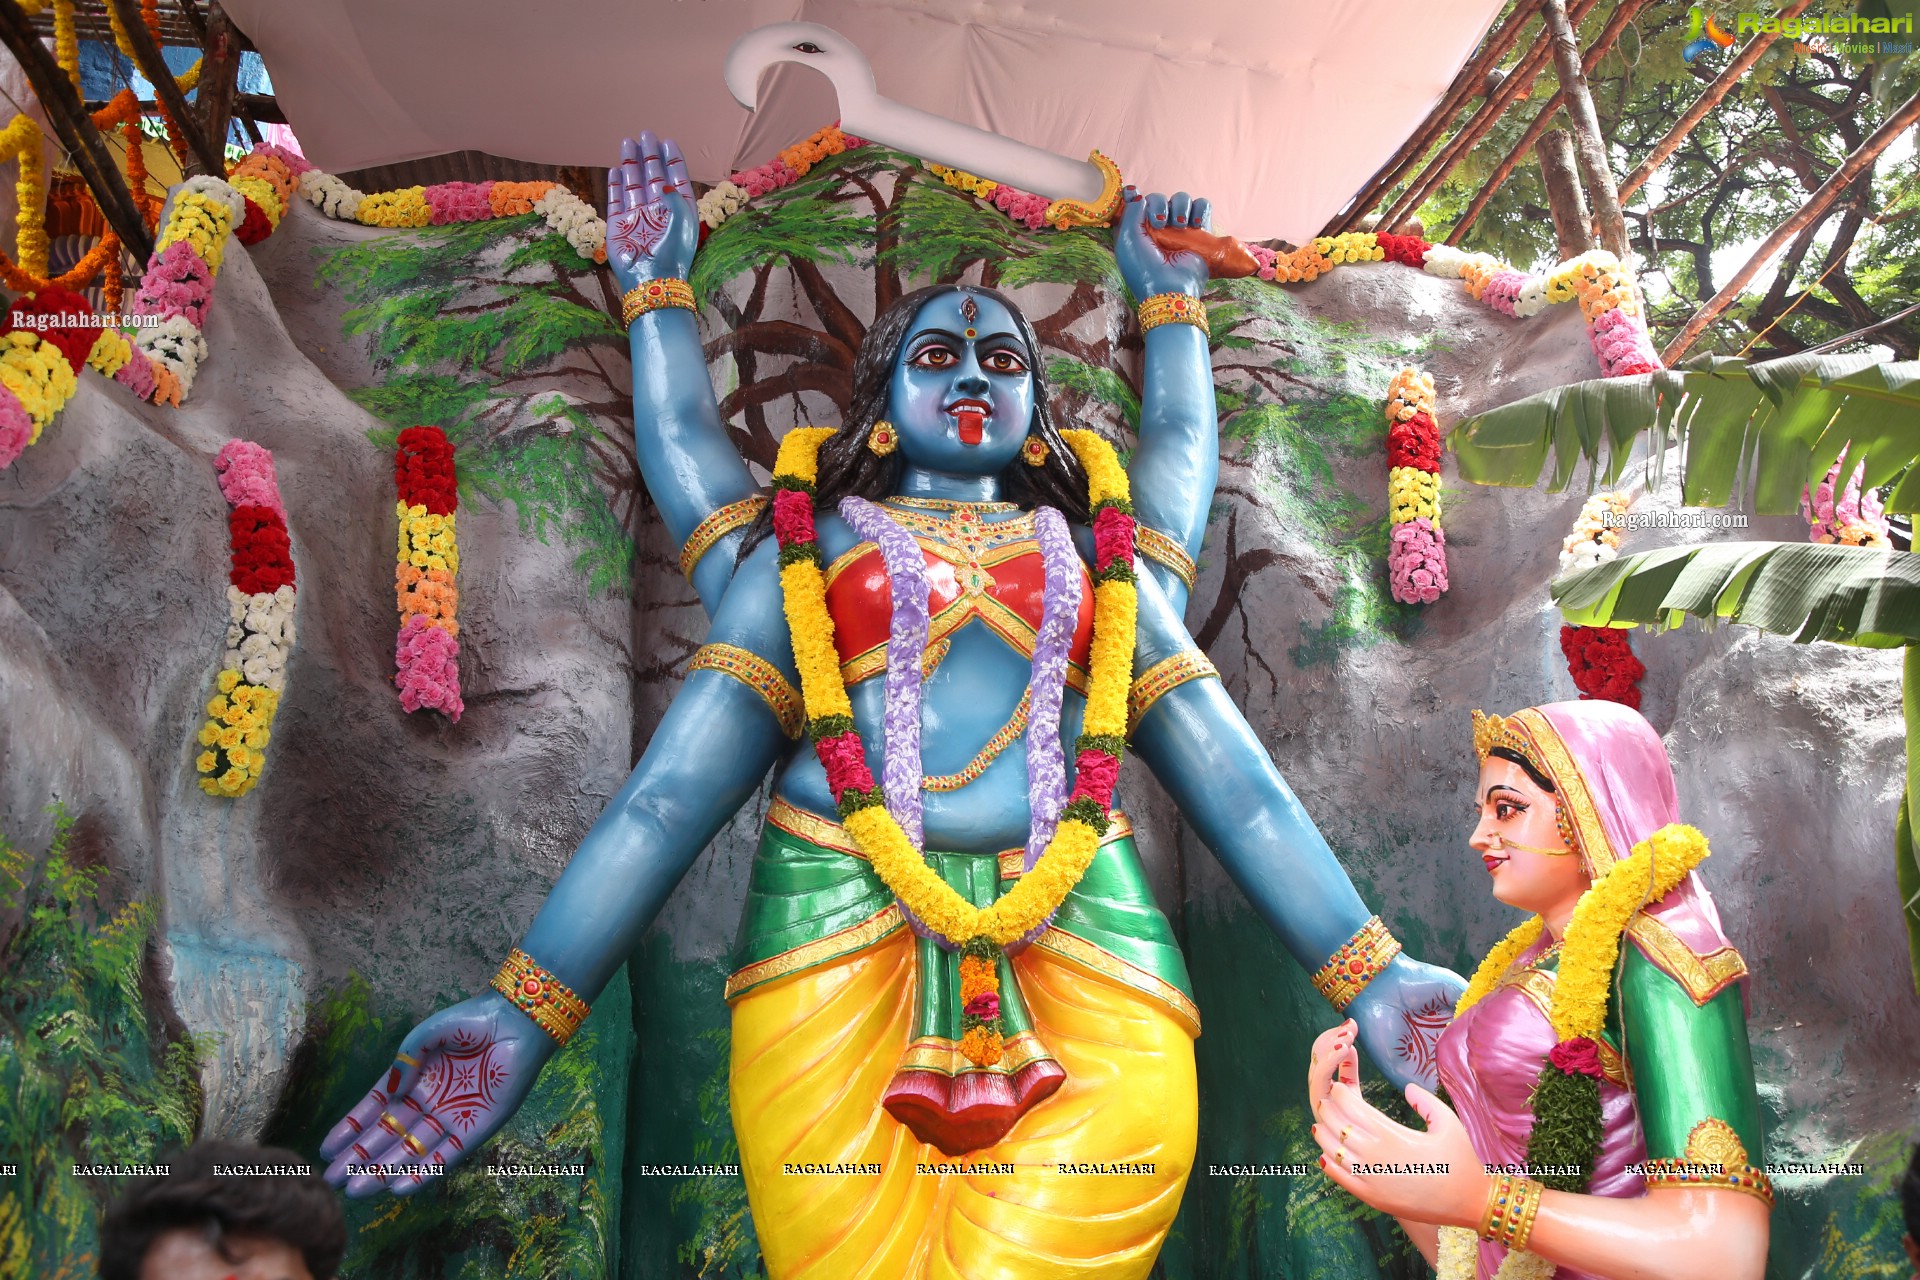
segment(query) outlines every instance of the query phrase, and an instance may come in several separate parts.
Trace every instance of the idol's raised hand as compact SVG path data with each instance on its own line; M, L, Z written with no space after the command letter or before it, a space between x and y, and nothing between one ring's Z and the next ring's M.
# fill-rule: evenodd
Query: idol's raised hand
M1148 229L1211 232L1211 214L1208 200L1179 192L1170 197L1160 194L1144 194L1129 185L1124 191L1121 216L1115 235L1115 252L1126 285L1137 301L1161 293L1185 293L1196 297L1205 290L1210 274L1209 266L1200 253L1157 242Z
M442 1174L492 1137L521 1104L555 1047L555 1040L498 994L490 992L429 1016L404 1039L388 1072L325 1138L320 1155L331 1162L325 1180L359 1199L383 1189L406 1196Z
M630 290L643 280L687 277L699 239L699 220L693 187L682 152L673 141L644 130L638 140L623 139L620 164L608 171L607 258L623 290Z

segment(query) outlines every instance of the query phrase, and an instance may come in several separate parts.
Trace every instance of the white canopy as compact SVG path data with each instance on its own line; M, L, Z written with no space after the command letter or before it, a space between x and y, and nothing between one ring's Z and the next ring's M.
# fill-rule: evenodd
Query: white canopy
M1214 200L1217 228L1247 237L1309 238L1389 156L1432 107L1500 10L1497 0L926 0L227 0L227 10L263 53L283 108L308 157L326 170L344 171L465 149L549 164L610 166L621 138L649 128L680 141L696 179L708 182L761 162L838 116L831 86L816 72L786 63L766 75L757 113L737 106L721 79L722 60L736 37L768 22L803 20L835 27L866 53L884 97L1081 160L1096 146L1117 160L1127 179L1147 190L1185 190Z

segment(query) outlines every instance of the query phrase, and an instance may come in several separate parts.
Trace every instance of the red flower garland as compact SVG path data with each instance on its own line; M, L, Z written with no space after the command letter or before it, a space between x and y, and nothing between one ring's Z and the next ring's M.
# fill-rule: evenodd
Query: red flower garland
M1611 700L1637 710L1642 703L1638 681L1647 673L1644 664L1633 654L1627 631L1617 628L1562 626L1561 647L1569 665L1569 670L1583 700Z
M1440 471L1441 442L1437 426L1427 412L1421 411L1408 421L1394 424L1390 429L1388 437L1388 459L1390 468L1405 466L1436 474Z
M230 575L231 584L248 595L276 591L280 586L295 586L295 573L285 521L279 512L260 505L243 505L232 509L229 518L232 564Z
M398 437L394 461L396 486L401 500L409 505L422 505L432 515L448 515L457 511L457 490L454 463L454 449L440 428L432 426L415 426L403 430Z
M0 316L0 335L21 328L29 328L39 337L59 349L77 375L85 366L101 331L92 308L82 296L64 289L49 287L34 295L21 297L6 305L4 316ZM42 329L16 323L16 317L26 318L38 315L86 317L81 324L53 326Z

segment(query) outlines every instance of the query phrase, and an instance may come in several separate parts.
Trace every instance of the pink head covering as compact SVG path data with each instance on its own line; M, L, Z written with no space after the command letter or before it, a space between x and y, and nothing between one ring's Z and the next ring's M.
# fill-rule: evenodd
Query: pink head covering
M1679 821L1675 780L1662 738L1640 713L1621 704L1600 699L1547 704L1516 713L1505 722L1523 733L1537 747L1533 757L1546 767L1570 815L1585 865L1596 879L1630 856L1633 848L1663 826ZM1698 957L1731 950L1712 900L1696 873L1692 873L1662 900L1644 910ZM1691 989L1695 988L1677 969L1684 959L1630 932L1645 956Z

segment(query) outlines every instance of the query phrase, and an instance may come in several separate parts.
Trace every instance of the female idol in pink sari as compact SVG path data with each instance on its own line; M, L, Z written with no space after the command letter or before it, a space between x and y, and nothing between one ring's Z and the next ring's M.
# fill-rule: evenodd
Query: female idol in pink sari
M1678 823L1674 777L1660 737L1638 713L1611 702L1581 701L1530 708L1507 718L1475 715L1480 820L1470 842L1488 869L1497 899L1532 914L1482 964L1438 1046L1443 1099L1410 1086L1407 1099L1428 1123L1424 1133L1398 1125L1360 1098L1351 1023L1332 1029L1316 1043L1309 1082L1327 1176L1368 1203L1396 1216L1444 1280L1690 1280L1761 1280L1773 1191L1761 1169L1761 1129L1740 989L1746 970L1693 866L1707 853L1704 836Z

